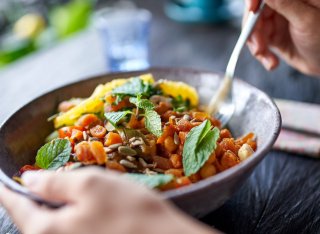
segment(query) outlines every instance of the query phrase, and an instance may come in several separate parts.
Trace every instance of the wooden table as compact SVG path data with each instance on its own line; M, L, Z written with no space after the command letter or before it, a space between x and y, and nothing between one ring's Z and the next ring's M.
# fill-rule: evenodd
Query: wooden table
M320 161L297 155L280 152L270 152L239 191L223 206L202 219L206 223L228 233L320 233ZM47 91L71 82L83 79L89 76L105 72L106 68L98 38L94 31L89 30L51 49L37 53L26 58L0 72L0 122L2 122L19 107L43 93ZM151 65L156 66L188 67L216 71L223 71L225 67L240 30L238 26L226 25L215 26L209 25L182 24L168 20L163 13L163 1L145 0L138 0L137 4L152 11L154 16L151 37ZM266 72L259 63L254 60L246 49L241 58L236 72L237 76L263 90L272 97L311 102L320 104L320 80L305 76L283 64L274 72ZM0 233L5 233L9 231L3 218L0 222Z

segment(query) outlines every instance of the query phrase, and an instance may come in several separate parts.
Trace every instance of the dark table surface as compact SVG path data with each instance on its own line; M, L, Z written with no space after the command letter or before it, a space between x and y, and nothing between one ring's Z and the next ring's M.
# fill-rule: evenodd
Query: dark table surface
M203 218L202 221L227 233L320 233L320 161L293 154L272 151L255 170L239 191L222 207ZM40 52L20 61L0 72L0 122L2 122L19 107L43 93L64 84L83 79L89 76L105 72L106 68L98 38L94 31L88 30L74 38L70 39L55 47L45 51ZM232 24L215 26L211 25L183 24L171 21L163 15L163 1L157 0L140 0L136 2L139 6L150 9L153 13L153 21L151 37L151 62L152 66L181 67L189 67L220 72L224 70L230 54L238 36L240 28ZM236 73L238 77L263 90L272 97L303 101L320 104L320 79L311 78L303 75L284 64L272 72L267 72L252 57L246 49L240 59ZM14 233L14 229L6 225L8 220L1 218L0 223L0 233ZM0 211L0 218L4 216L4 212Z

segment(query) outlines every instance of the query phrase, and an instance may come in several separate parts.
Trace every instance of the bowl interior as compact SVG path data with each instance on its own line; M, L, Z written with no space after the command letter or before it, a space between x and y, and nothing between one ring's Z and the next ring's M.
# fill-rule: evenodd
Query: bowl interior
M36 152L43 143L45 138L53 129L52 122L48 122L47 118L55 113L58 103L72 97L88 97L98 84L105 83L112 80L112 79L130 77L149 72L153 73L155 79L165 79L183 81L193 86L198 90L202 104L207 104L216 89L220 80L219 75L213 73L182 69L152 69L145 71L131 72L105 75L93 78L62 87L42 96L31 102L19 110L2 125L0 131L0 165L2 170L10 176L17 172L22 165L34 163ZM180 189L166 192L165 196L174 200L194 194L196 191L200 191L207 187L218 186L233 177L243 175L248 176L253 169L271 147L275 140L279 132L281 122L279 113L277 108L267 95L255 88L239 80L235 80L233 92L236 104L236 111L229 124L230 129L236 137L252 132L256 134L258 142L258 150L253 156L244 162L237 166L210 178L193 185Z

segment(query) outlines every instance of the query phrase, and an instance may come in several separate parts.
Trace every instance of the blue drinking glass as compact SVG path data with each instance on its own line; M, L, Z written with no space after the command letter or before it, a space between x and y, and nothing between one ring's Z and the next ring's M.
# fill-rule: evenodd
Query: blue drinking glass
M107 8L100 11L97 15L97 22L96 26L101 37L101 38L108 67L112 71L130 71L146 69L150 66L149 61L149 44L150 24L152 16L150 12L144 9L135 9L137 8L127 9Z

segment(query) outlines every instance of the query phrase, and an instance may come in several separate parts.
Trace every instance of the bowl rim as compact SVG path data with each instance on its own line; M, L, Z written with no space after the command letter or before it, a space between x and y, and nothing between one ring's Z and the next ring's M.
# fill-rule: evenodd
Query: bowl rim
M183 196L187 196L195 192L198 192L205 189L210 185L224 183L233 179L234 176L240 176L242 173L262 160L272 147L276 140L281 130L281 121L282 123L280 112L274 101L266 93L259 89L242 80L235 78L235 82L247 87L255 92L257 92L264 97L268 104L272 107L275 114L275 124L270 135L269 141L264 145L260 146L252 156L235 166L206 179L198 181L191 186L187 186L163 192L162 195L168 199L175 199ZM74 85L87 82L91 80L100 79L106 77L114 79L121 78L128 78L131 76L147 73L160 72L165 72L172 73L176 72L187 73L201 74L216 75L221 77L222 73L201 69L170 67L151 67L151 68L143 70L123 72L119 72L103 73L91 76L87 76L82 79L65 84L52 89L52 90L39 95L34 98L17 109L6 118L0 125L0 133L8 122L18 113L27 108L39 99L43 98L50 95L58 90L70 87Z

